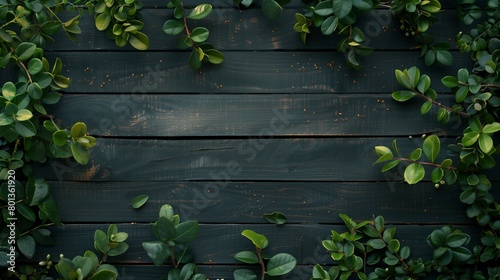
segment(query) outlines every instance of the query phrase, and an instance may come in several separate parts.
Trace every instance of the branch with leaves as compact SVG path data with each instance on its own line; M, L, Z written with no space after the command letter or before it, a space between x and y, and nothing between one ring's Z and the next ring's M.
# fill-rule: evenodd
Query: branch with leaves
M194 69L197 69L201 67L203 61L215 64L219 64L223 62L224 58L223 54L212 45L206 42L209 36L209 30L204 27L197 27L191 30L188 25L188 19L193 20L199 20L207 17L212 12L212 6L209 4L201 4L197 6L188 13L182 0L171 0L168 5L169 7L174 9L174 18L166 21L163 26L163 31L170 35L178 35L184 32L184 34L177 37L177 46L182 49L185 48L190 48L192 49L189 61L190 66Z

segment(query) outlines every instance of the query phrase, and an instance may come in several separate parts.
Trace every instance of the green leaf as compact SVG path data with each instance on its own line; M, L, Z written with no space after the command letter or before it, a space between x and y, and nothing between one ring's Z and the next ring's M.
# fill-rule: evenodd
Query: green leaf
M164 217L171 221L173 221L174 213L172 206L168 204L164 204L160 209L159 213L159 217Z
M383 259L384 263L388 265L397 265L399 263L399 259L396 256L392 255L388 255L387 257Z
M431 181L434 183L439 183L443 177L444 176L444 172L442 168L440 168L436 167L436 169L435 167L431 173Z
M86 135L87 131L87 127L85 123L81 122L78 122L74 124L71 129L71 136L73 139L77 139L78 138Z
M296 260L292 255L284 253L280 253L270 258L267 264L267 274L271 276L277 276L284 275L288 273L293 270L296 265L297 261Z
M193 50L191 53L189 60L189 62L190 66L194 69L197 69L201 67L201 61L203 58L198 50Z
M425 170L424 168L421 164L417 163L412 163L405 169L404 174L405 181L409 184L415 184L422 180L424 178L425 174Z
M15 115L16 120L21 121L26 121L32 118L33 116L32 112L26 109L20 109Z
M213 64L219 64L223 62L224 60L224 55L219 51L215 49L208 49L203 51L205 52L205 57L208 58L208 61Z
M429 112L432 107L433 104L432 101L427 100L429 101L424 102L421 107L420 110L422 115L423 115Z
M403 259L407 259L410 255L410 248L407 246L405 246L400 249L400 257Z
M96 230L94 234L94 247L98 252L103 253L107 252L109 248L108 243L108 238L106 234L101 230Z
M476 132L468 132L470 133L465 133L462 139L462 144L467 147L470 146L474 145L477 141L479 139L480 133Z
M494 146L493 140L492 137L487 134L481 133L478 140L481 151L487 154L488 154L493 150Z
M449 88L453 88L458 86L458 79L452 76L446 76L442 78L441 81L443 85Z
M466 234L460 233L453 233L455 234L451 234L446 237L446 245L452 248L456 248L467 244L465 243L468 242L469 238Z
M469 205L473 204L476 200L477 196L474 190L466 190L460 194L460 201L464 203Z
M410 159L415 161L420 159L422 153L422 149L418 148L414 150L409 156Z
M193 220L189 220L181 223L175 226L176 231L177 233L176 237L172 239L175 242L179 244L185 244L193 241L197 238L199 231L199 227L198 222Z
M111 21L111 15L110 15L106 13L104 13L97 15L95 18L95 24L96 28L100 31L103 31L107 29L108 28Z
M270 214L265 214L263 215L266 220L271 223L279 225L285 224L287 222L287 218L286 217L283 213L279 212L274 212Z
M30 208L26 202L21 202L16 204L16 209L19 213L22 216L28 220L34 222L36 219L36 215L34 211Z
M333 1L333 11L336 16L341 19L348 15L351 12L352 8L352 0L344 0L340 1L336 0L338 1Z
M24 42L20 44L19 44L15 50L15 53L18 58L22 61L26 60L30 58L34 55L36 49L36 45L32 43Z
M412 89L412 84L409 76L407 70L402 71L398 69L395 70L395 75L397 80L400 85L408 89Z
M7 115L4 113L0 113L0 126L6 126L12 124L14 122L14 118L11 116Z
M384 165L382 169L382 172L385 172L397 166L401 161L399 160L395 160L393 161L392 161Z
M100 270L92 275L88 280L116 280L118 275L116 272L109 270Z
M262 5L262 10L265 16L270 19L273 20L277 19L281 14L283 9L282 7L277 1L273 0L263 0Z
M333 12L333 5L332 1L328 0L328 1L319 2L315 7L314 9L314 13L321 16L330 16Z
M188 18L198 20L198 19L202 19L209 15L212 10L212 6L209 4L203 4L196 6L190 13L187 17Z
M392 152L388 147L382 146L376 146L375 149L376 154L380 157L379 158L375 163L377 163L387 161L393 159L393 157L394 157Z
M30 206L38 205L40 203L46 198L48 197L49 193L49 186L45 179L41 178L36 178L34 181L34 191L30 204Z
M17 133L23 137L32 137L36 135L36 129L32 122L28 120L29 121L15 121L15 129Z
M20 252L29 259L32 259L35 253L36 248L36 244L34 238L29 235L25 235L20 237L17 240L17 246Z
M393 253L397 253L398 252L400 248L400 244L399 240L395 239L391 239L393 240L390 240L388 246L389 250Z
M500 131L500 123L496 122L493 123L485 125L482 130L483 133L494 133Z
M325 35L331 35L337 29L338 23L338 17L334 16L329 16L331 17L326 18L321 25L321 32Z
M233 272L233 274L234 280L256 280L258 279L256 274L252 271L248 269L238 269Z
M16 86L11 82L7 82L3 85L2 89L2 93L3 97L9 101L13 99L17 92Z
M86 165L90 159L90 151L85 147L81 145L74 142L72 142L71 145L71 151L74 158L78 163L82 165Z
M156 237L162 241L162 242L166 243L172 240L176 235L176 231L174 223L166 217L162 216L154 223L153 224L153 231Z
M412 98L417 95L415 92L409 91L394 91L392 94L393 99L400 102L404 102Z
M68 88L70 84L70 79L67 77L60 75L55 75L53 79L53 87L55 84L55 86L60 88L63 89Z
M191 31L190 38L195 42L199 43L203 42L207 40L209 36L209 30L203 27L196 27Z
M28 64L28 72L32 75L34 75L40 72L43 68L43 64L41 60L37 58L34 58L30 60Z
M460 103L464 101L467 96L469 92L469 88L465 86L461 87L460 87L455 94L455 101L458 103Z
M67 132L63 130L59 130L55 132L54 132L52 136L52 139L55 145L56 144L58 146L63 146L67 144L68 142L69 136ZM58 128L53 127L56 129Z
M252 230L246 229L247 230L243 230L241 234L250 240L257 248L262 249L266 248L268 245L268 239L263 235L259 234Z
M386 243L382 239L378 238L376 239L371 239L367 241L367 245L368 245L374 248L375 249L381 249L386 247Z
M424 74L425 75L420 76L420 77L416 86L418 90L422 93L424 93L429 89L431 82L431 80L429 76Z
M140 50L147 50L149 46L150 42L148 37L143 33L138 31L139 32L134 33L130 33L128 41L135 49Z
M146 203L149 198L149 196L147 195L140 195L136 197L132 200L132 207L135 209L137 209L141 207Z
M448 66L452 65L453 59L451 53L445 50L437 50L436 54L436 58L439 63L444 66Z
M462 68L458 70L458 74L457 75L458 81L462 82L463 83L467 83L469 78L469 73L467 69L466 68Z
M434 134L429 136L424 140L424 141L422 149L424 154L431 162L435 161L440 152L440 141L438 137Z
M258 256L254 253L250 251L242 251L234 255L234 257L235 259L245 263L251 264L255 264L259 262Z

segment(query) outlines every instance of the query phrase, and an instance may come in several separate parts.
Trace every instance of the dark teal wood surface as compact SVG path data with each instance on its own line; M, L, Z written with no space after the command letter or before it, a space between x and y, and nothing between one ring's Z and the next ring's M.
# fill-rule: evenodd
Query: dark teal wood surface
M301 1L295 0L285 9L280 19L271 22L263 16L260 5L241 11L233 7L232 0L212 1L215 8L210 17L196 24L210 28L210 41L225 54L225 62L219 66L207 65L195 72L187 64L189 52L174 49L175 38L162 33L161 27L173 12L166 8L166 1L146 0L143 13L146 33L151 37L151 49L141 52L128 47L119 49L101 33L94 30L92 18L84 14L81 23L83 32L75 44L58 35L58 43L48 46L47 55L52 61L59 56L72 83L58 105L49 109L66 127L79 120L87 123L90 133L99 140L88 166L78 166L72 161L49 161L35 170L50 181L51 189L61 208L62 227L54 229L55 247L38 247L36 261L48 253L72 257L92 248L94 229L105 229L109 223L117 223L120 229L130 233L130 250L124 255L109 261L118 265L121 280L158 279L168 271L168 267L155 268L141 246L141 242L153 239L149 223L155 220L161 205L169 202L183 219L197 219L202 225L199 239L194 244L197 262L210 279L232 279L233 270L244 267L232 258L236 252L253 247L239 232L248 228L269 236L272 252L289 252L297 258L298 266L287 279L309 279L313 263L333 263L321 246L321 240L328 238L331 229L343 230L340 212L358 219L367 219L383 214L388 224L398 226L397 235L404 244L410 246L415 257L431 256L431 251L424 238L433 230L443 225L455 225L477 237L475 222L465 216L465 206L459 202L460 187L444 186L436 190L430 181L411 187L403 183L400 172L380 173L381 165L372 165L376 158L374 145L389 145L396 138L403 153L408 153L422 142L422 135L436 133L443 138L442 148L454 142L464 127L454 121L447 125L436 123L434 112L420 116L421 100L402 104L392 100L390 93L400 88L394 77L394 71L415 65L429 75L442 103L452 105L455 99L439 80L443 75L454 75L459 68L471 66L469 55L457 51L453 41L456 33L467 28L456 20L455 1L442 1L445 9L433 31L438 40L450 42L454 59L453 66L442 68L425 66L411 40L405 38L387 10L379 9L360 20L358 27L368 33L369 46L376 49L375 53L362 59L365 66L360 72L346 68L344 55L334 49L339 38L322 36L316 30L304 46L293 28L294 14L301 11ZM261 215L279 210L289 217L289 225L277 226L268 224ZM131 199L140 194L150 195L148 203L139 210L131 209ZM16 75L12 69L1 70L0 82ZM490 176L498 185L500 173L492 171ZM191 7L204 1L185 1ZM499 189L492 193L498 198Z

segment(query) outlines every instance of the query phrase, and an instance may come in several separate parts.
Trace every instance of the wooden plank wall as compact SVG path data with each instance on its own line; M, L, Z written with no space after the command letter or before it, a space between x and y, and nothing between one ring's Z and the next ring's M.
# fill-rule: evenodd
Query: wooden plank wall
M364 70L354 72L345 66L343 55L335 51L336 40L314 32L305 46L292 28L295 14L301 10L300 0L285 8L283 15L276 21L267 20L258 7L242 11L234 8L229 0L215 1L212 15L199 23L210 29L210 41L226 55L224 63L217 66L207 65L197 72L187 65L188 53L174 49L175 38L162 33L161 26L172 14L163 1L148 0L143 11L146 32L151 40L150 50L141 52L128 47L119 49L101 33L94 30L92 19L85 15L81 22L83 33L75 44L64 38L49 47L48 57L62 59L73 83L53 112L67 125L83 120L98 139L88 166L80 167L69 161L50 162L37 171L49 179L60 207L64 228L54 229L55 247L38 249L37 256L42 257L48 252L73 256L93 247L93 231L114 222L130 235L129 250L125 255L109 260L120 267L120 279L157 279L168 271L167 267L153 267L140 243L152 239L149 223L156 219L159 206L170 203L183 219L197 219L201 224L200 238L193 244L197 262L211 279L232 279L232 271L241 266L231 257L238 251L251 248L250 243L239 234L244 229L251 229L269 236L271 252L289 252L297 258L299 265L286 279L309 279L312 263L331 263L328 255L321 247L320 241L327 238L331 229L343 230L338 213L345 213L356 219L368 219L375 215L383 215L389 224L398 225L398 237L412 248L414 256L430 256L425 239L431 230L445 224L452 224L474 233L473 222L465 217L463 205L458 202L459 186L449 186L435 190L430 182L414 186L405 185L398 174L381 174L380 167L371 165L377 159L372 149L376 145L388 145L396 138L403 151L417 147L422 134L440 133L449 144L460 132L456 123L444 126L437 123L433 114L419 116L420 102L399 105L389 97L398 86L394 78L394 70L416 65L433 79L433 86L442 93L446 89L438 82L441 76L455 74L458 68L471 66L467 55L453 50L454 64L448 68L425 67L417 51L411 51L412 41L405 38L387 10L378 10L360 20L358 26L368 34L369 46L377 49L374 54L363 59ZM439 21L433 29L438 39L453 43L454 35L463 28L457 21L452 1L447 1L446 11L439 15ZM287 226L270 225L261 216L274 211L282 211L290 219ZM131 209L130 201L139 194L149 194L150 201L140 210ZM445 95L442 102L452 102L451 96ZM201 1L188 1L191 6Z

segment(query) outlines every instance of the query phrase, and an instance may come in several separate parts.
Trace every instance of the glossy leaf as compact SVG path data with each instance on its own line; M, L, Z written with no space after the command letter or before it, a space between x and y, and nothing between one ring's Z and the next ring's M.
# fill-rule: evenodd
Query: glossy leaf
M198 222L193 220L189 220L181 223L175 226L175 227L177 234L172 240L177 243L180 244L185 244L193 241L197 238L199 231L199 227Z
M167 245L159 241L155 241L151 242L143 242L142 245L144 249L153 262L155 266L160 266L164 264L170 257L170 250Z
M343 0L341 1L333 1L333 11L336 16L341 19L348 15L351 11L352 9L352 0Z
M440 141L438 137L434 134L429 136L424 140L424 142L422 148L424 154L431 162L435 161L440 152Z
M267 264L267 274L271 276L278 276L287 274L295 268L297 262L296 260L292 255L284 253L280 253L270 258Z
M132 207L135 209L137 209L141 207L146 203L149 198L149 196L147 195L140 195L136 197L132 200Z
M404 102L412 98L417 95L415 92L409 91L396 91L392 93L392 95L393 99L400 102Z
M405 181L409 184L415 184L419 182L424 178L425 174L425 170L423 166L421 164L417 163L412 163L405 169L404 174Z
M243 230L241 234L250 240L257 248L262 249L266 248L268 245L268 240L264 235L256 233L256 232L252 230L246 229L247 230Z
M252 271L248 269L236 269L233 274L234 280L256 280L258 279L256 274Z
M21 253L29 259L32 259L35 253L36 248L36 244L34 239L32 236L28 235L23 235L17 239L17 247Z
M250 251L244 251L237 253L234 257L235 259L245 263L251 264L255 264L259 262L258 256L254 253Z
M191 19L196 19L194 20L202 19L209 15L212 10L212 6L209 4L203 4L196 6L190 13L187 17Z
M149 39L144 33L140 32L135 32L137 33L131 34L129 36L129 42L135 49L140 50L147 50L149 46L150 42Z
M287 222L287 218L286 217L283 213L279 212L274 212L270 214L265 214L263 215L266 220L271 223L279 225L285 224Z

